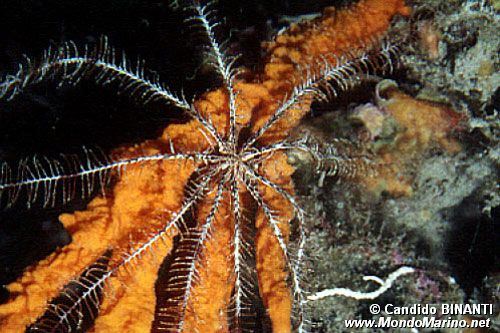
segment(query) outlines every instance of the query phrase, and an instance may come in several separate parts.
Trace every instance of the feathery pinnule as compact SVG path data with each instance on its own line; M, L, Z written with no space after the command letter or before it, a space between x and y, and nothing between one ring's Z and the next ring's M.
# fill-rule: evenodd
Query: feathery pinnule
M288 162L288 154L298 151L308 154L315 160L317 170L333 176L348 178L354 172L365 172L369 167L369 156L359 152L350 142L340 141L319 145L306 140L287 141L289 133L309 111L313 100L327 98L342 89L346 90L365 73L390 70L398 46L380 41L393 15L409 13L403 1L362 0L349 8L341 10L328 9L317 20L292 26L267 46L268 53L263 73L255 73L253 81L247 82L238 77L237 58L228 57L217 37L217 23L210 5L202 6L197 0L189 9L193 15L189 20L206 34L209 50L208 59L221 80L221 87L204 94L191 103L173 93L155 76L146 75L141 61L134 65L102 39L100 45L82 51L71 42L56 50L49 50L40 62L23 67L0 83L0 99L17 98L33 84L52 79L62 84L76 84L85 76L101 86L116 83L119 90L145 106L154 100L175 106L191 118L187 123L168 125L161 137L136 146L117 149L111 158L86 158L68 168L59 162L36 159L16 173L4 166L0 175L0 191L7 193L9 203L15 202L19 191L27 191L32 205L39 194L48 205L70 186L100 186L107 196L95 198L85 211L62 215L60 219L73 236L72 243L31 268L9 288L20 293L0 307L0 328L19 329L31 324L30 329L46 332L79 330L93 325L94 332L143 332L147 331L200 332L250 332L259 320L255 307L262 304L274 332L308 331L308 326L301 270L305 248L304 212L294 192L292 177L294 169ZM289 245L291 222L298 224L297 247ZM105 188L111 174L118 176L111 190ZM164 257L168 258L156 283L160 266ZM63 202L72 199L72 195L63 195Z

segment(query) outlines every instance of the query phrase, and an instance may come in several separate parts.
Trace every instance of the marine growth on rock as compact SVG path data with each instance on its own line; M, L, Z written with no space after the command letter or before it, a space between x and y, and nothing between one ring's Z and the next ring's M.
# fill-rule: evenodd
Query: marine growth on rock
M80 332L260 332L305 332L311 329L306 304L314 298L308 297L303 276L307 240L306 212L296 191L292 177L297 159L307 159L315 171L329 177L360 183L373 188L385 186L384 191L405 195L411 192L408 179L400 176L406 162L400 157L415 154L434 143L449 151L459 151L461 146L448 136L455 113L440 106L416 100L393 88L377 108L382 117L392 117L405 126L421 121L426 123L400 134L389 151L372 151L362 143L339 138L325 142L313 136L289 136L311 109L312 103L332 99L370 77L387 75L396 67L399 49L406 40L405 36L385 36L394 16L407 16L411 13L403 0L361 0L343 9L328 7L315 19L292 24L263 45L262 63L255 70L239 67L239 56L230 55L218 35L218 19L212 5L195 1L177 4L185 12L188 25L203 32L208 50L203 57L220 80L214 87L190 100L168 88L169 79L150 73L141 61L132 62L104 36L96 45L81 46L71 41L47 50L42 57L19 66L18 72L5 76L0 84L0 97L4 103L23 98L33 86L52 80L65 89L75 87L82 79L105 89L112 89L147 110L153 104L183 115L185 120L169 123L158 138L118 147L109 154L83 147L81 159L63 155L60 159L33 157L13 166L3 163L0 173L0 202L5 210L24 201L28 207L39 205L47 207L69 202L76 196L89 197L98 189L102 194L93 198L85 209L60 215L59 219L71 236L71 242L25 270L20 278L7 286L11 296L0 307L0 331L5 332ZM392 275L382 289L386 290L395 278L414 271L405 268ZM373 139L381 129L369 119ZM410 108L425 110L425 116L416 116ZM371 113L359 112L358 118L364 122Z

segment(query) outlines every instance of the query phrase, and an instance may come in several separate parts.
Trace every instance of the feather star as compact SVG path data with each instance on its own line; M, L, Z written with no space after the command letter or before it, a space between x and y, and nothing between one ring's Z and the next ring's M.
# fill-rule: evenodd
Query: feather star
M155 79L147 77L141 67L135 68L125 59L117 61L115 51L104 41L93 50L80 51L71 43L48 53L38 65L20 69L17 75L8 76L0 86L0 96L9 99L21 94L23 89L49 77L64 83L76 83L81 77L92 77L98 85L117 81L122 91L143 102L160 101L173 105L191 117L187 123L169 125L160 137L135 146L116 149L111 157L104 159L87 150L87 160L75 167L59 162L36 161L26 165L20 175L11 177L5 166L0 179L0 188L12 203L20 191L25 190L31 203L39 191L47 203L56 198L55 190L62 191L64 200L70 199L69 187L76 179L83 188L98 182L103 188L111 174L119 175L106 196L93 198L86 210L60 216L61 221L72 236L72 242L25 271L21 278L8 286L12 298L0 307L0 327L3 332L35 331L42 332L88 331L99 332L208 332L253 331L256 323L255 304L261 302L273 332L305 331L307 324L301 274L305 242L304 213L295 197L292 179L294 168L289 162L289 152L299 151L313 158L318 168L341 177L370 166L365 156L343 156L335 145L310 144L307 139L288 141L289 133L309 111L313 99L325 97L323 92L349 88L351 81L369 72L388 69L397 46L379 42L394 15L409 15L403 0L362 0L346 9L326 8L322 16L308 22L293 25L265 46L267 54L263 71L241 79L234 67L235 59L225 55L215 36L211 11L197 3L193 5L194 19L205 32L211 48L210 61L224 83L222 87L204 94L191 104L173 94ZM297 224L296 247L290 246L291 224Z

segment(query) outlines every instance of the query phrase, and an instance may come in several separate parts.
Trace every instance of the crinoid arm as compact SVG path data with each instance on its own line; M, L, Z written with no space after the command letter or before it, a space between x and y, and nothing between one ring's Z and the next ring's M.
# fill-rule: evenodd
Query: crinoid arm
M25 158L18 163L17 168L11 168L7 162L3 162L0 172L0 203L2 207L9 208L18 201L24 201L29 209L34 204L40 202L45 207L53 207L59 203L66 204L78 194L83 200L94 194L96 189L100 188L103 192L110 180L111 170L121 168L115 161L111 161L101 150L83 148L83 154L63 155L56 159L50 159L44 156L40 157Z
M347 10L339 11L332 7L325 10L323 16L311 21L298 24L278 35L275 40L267 45L268 57L262 76L264 85L269 88L277 106L268 109L262 108L258 123L253 124L253 134L246 140L245 148L251 147L254 142L284 139L288 133L279 129L293 127L310 109L312 101L316 98L323 99L349 89L367 75L386 73L391 71L400 46L406 42L405 38L395 42L384 41L383 36L390 24L392 17L397 14L408 15L409 11L402 0L380 1L361 0Z
M255 252L255 238L256 230L251 220L248 216L248 211L244 208L247 204L250 198L244 188L249 189L242 175L234 175L234 179L232 179L230 188L232 207L232 212L234 220L234 234L231 246L232 258L234 266L234 288L232 293L231 302L228 308L228 312L230 332L254 332L258 320L256 308L261 304L259 297L258 277L255 268L256 253Z
M173 238L186 215L204 196L211 173L204 173L206 178L200 178L186 186L190 175L199 168L218 163L218 157L209 154L210 145L204 141L205 148L190 152L189 147L182 147L180 143L188 132L197 138L196 142L207 140L199 131L190 132L192 122L175 126L166 133L164 138L114 152L113 159L99 159L99 163L79 160L74 174L66 172L52 172L48 181L36 173L31 177L20 177L19 181L38 182L38 187L31 189L27 184L17 184L13 187L22 191L38 191L38 198L43 197L44 180L60 195L65 181L99 172L99 168L109 172L119 173L120 181L111 189L107 190L106 197L97 197L92 200L85 211L62 215L60 219L66 229L70 231L73 239L72 243L26 271L21 279L8 287L16 296L0 307L1 327L22 327L37 319L43 311L45 304L56 296L71 277L77 280L82 271L96 260L95 254L104 252L106 248L112 248L113 252L108 271L90 289L103 289L105 293L95 326L107 332L123 311L132 314L127 320L122 318L124 327L132 325L135 314L148 313L150 317L140 314L145 319L137 323L139 332L152 323L154 308L154 283L160 261L151 259L157 256L161 258L170 252ZM43 290L31 293L31 287L43 284ZM125 287L136 290L137 294L124 292ZM142 270L136 273L134 268L140 261ZM58 314L63 315L64 309L59 306ZM153 306L148 311L147 303ZM7 181L2 184L16 183ZM99 178L93 182L97 185ZM73 308L65 308L71 312Z
M215 30L218 24L215 15L215 11L211 8L215 2L210 2L204 6L198 1L194 1L193 5L189 7L195 12L195 15L187 19L188 22L193 22L194 26L199 28L205 33L208 43L207 61L215 70L222 79L224 85L223 88L228 95L229 121L229 133L227 141L229 147L224 148L235 149L237 142L237 112L235 82L238 70L235 66L238 56L228 56L224 50L225 48L224 42L220 43L218 41Z
M318 173L347 179L370 170L370 155L363 148L344 140L335 140L329 143L288 139L290 132L311 109L312 101L328 98L358 82L363 75L391 70L397 46L379 42L394 13L407 13L402 0L361 0L347 11L329 11L313 22L296 26L279 35L268 47L268 56L261 72L239 78L234 58L226 55L224 44L216 39L217 23L209 6L194 0L187 9L207 40L207 60L223 83L213 90L202 94L190 103L172 93L144 68L142 63L132 64L103 39L99 45L81 50L70 42L55 50L49 50L40 62L30 62L0 84L0 99L13 99L32 85L50 79L62 85L73 84L87 78L102 86L108 86L144 104L151 102L173 105L191 117L186 122L169 124L160 138L113 150L111 159L89 150L79 160L65 157L56 161L37 157L14 169L4 166L0 175L0 191L7 206L24 201L31 205L39 201L48 207L62 199L63 204L79 194L86 198L97 189L104 189L112 174L120 175L104 196L95 197L85 210L60 216L60 220L74 238L71 243L27 270L19 280L8 286L14 296L0 307L0 327L40 327L40 331L77 331L92 322L95 332L253 332L262 320L275 332L307 332L306 299L302 278L306 244L305 213L295 193L292 176L296 168L290 161L294 155L305 155Z
M98 315L102 301L104 284L103 282L105 278L109 273L109 263L112 250L107 250L78 277L67 284L59 294L59 295L50 301L44 314L40 316L37 320L26 329L26 332L61 332L84 331L88 329Z
M391 43L383 41L374 45L372 49L352 51L340 56L329 54L323 56L318 59L315 66L308 66L303 70L299 70L304 78L295 85L291 91L285 94L275 111L270 114L265 122L259 125L254 134L249 137L244 146L246 148L251 147L257 140L266 141L280 133L279 128L290 119L300 119L309 109L313 100L325 101L337 97L339 93L350 89L361 82L363 78L370 75L391 73L395 66L394 59L401 45L397 43ZM278 138L285 139L283 132Z
M295 212L299 231L298 247L297 251L293 252L287 242L281 229L283 224L282 217L279 216L279 210L272 208L263 195L262 189L259 189L258 182L251 174L246 177L246 187L260 208L262 213L262 219L266 221L274 237L278 244L285 261L285 270L290 277L291 281L291 288L294 301L293 308L293 315L296 320L299 332L303 332L306 325L304 315L304 291L302 287L301 267L303 263L304 250L306 238L304 231L304 214L300 210Z
M361 143L339 138L334 139L329 142L320 142L309 137L299 141L290 144L286 148L290 164L298 166L304 164L312 167L315 172L320 175L321 179L325 177L332 177L338 180L350 180L354 179L358 176L375 175L379 166L374 160L372 152Z
M107 37L102 37L99 44L95 46L85 46L81 51L72 40L55 49L51 48L47 49L40 61L34 62L28 58L26 64L20 64L17 73L6 76L0 84L0 98L10 100L20 94L30 86L45 80L55 79L59 86L66 84L74 85L84 78L92 78L97 85L105 85L117 83L119 92L130 96L145 104L153 101L160 100L170 103L184 110L190 110L190 105L182 98L178 97L167 89L159 80L158 75L147 72L143 61L137 60L134 64L127 58L124 52L117 51L109 45Z
M152 328L153 332L166 330L176 332L190 331L196 328L203 327L208 331L214 330L213 324L223 315L217 311L224 303L224 299L229 298L228 287L229 271L224 260L227 249L215 246L220 241L229 241L229 233L225 232L227 225L230 221L222 219L223 215L227 213L226 199L224 195L227 178L220 174L221 169L215 169L210 172L206 182L194 185L205 192L206 196L197 206L195 214L188 218L181 231L181 238L173 253L173 260L168 269L167 275L160 280L157 289L157 301L154 321ZM217 290L217 298L207 294L208 288L199 287L206 284L211 276L208 272L214 273L216 278L211 282L227 287ZM207 323L198 323L194 314L204 314Z
M107 185L111 179L113 172L119 173L128 166L154 161L169 160L196 159L200 158L206 161L208 156L202 153L174 153L147 155L126 159L112 159L99 149L89 149L84 147L82 157L76 155L62 155L57 159L50 159L46 157L35 157L22 160L16 169L12 169L6 162L2 163L0 173L0 207L8 208L21 199L25 202L28 208L39 201L46 207L54 207L57 203L66 204L77 196L84 200L95 194L97 189L104 195Z

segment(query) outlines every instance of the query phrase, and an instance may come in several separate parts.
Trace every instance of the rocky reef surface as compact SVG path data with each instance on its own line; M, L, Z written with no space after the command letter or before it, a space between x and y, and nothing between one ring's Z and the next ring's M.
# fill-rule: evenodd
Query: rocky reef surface
M359 101L353 101L353 92L345 98L348 102L319 108L331 110L303 125L304 129L324 138L357 136L370 144L379 158L397 167L394 172L379 174L369 181L365 179L353 184L329 180L323 181L303 168L298 179L311 210L316 212L309 225L310 287L313 291L336 287L345 287L366 292L377 289L377 283L364 281L363 276L376 276L384 278L402 264L418 268L418 273L404 277L378 299L360 301L342 297L333 297L313 302L313 318L318 332L345 332L344 319L377 319L368 310L370 304L408 306L413 304L468 303L487 303L496 305L495 313L489 317L494 331L500 329L499 305L500 272L499 167L499 94L500 78L498 53L500 49L498 1L408 1L413 11L412 20L395 24L394 34L409 30L413 39L412 47L402 49L401 60L404 66L391 77L393 81L364 86ZM447 327L442 332L460 332ZM459 316L453 319L472 319Z

